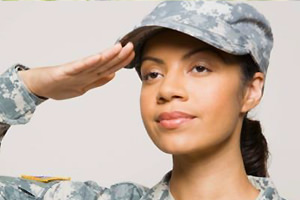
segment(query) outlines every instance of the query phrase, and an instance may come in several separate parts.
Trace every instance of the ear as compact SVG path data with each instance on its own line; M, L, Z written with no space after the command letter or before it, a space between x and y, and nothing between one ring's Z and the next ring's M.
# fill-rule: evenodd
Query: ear
M245 89L246 90L244 93L243 102L241 110L242 113L245 113L254 108L260 101L262 97L262 92L264 84L265 78L264 74L261 72L256 72L253 77L252 79L247 85Z

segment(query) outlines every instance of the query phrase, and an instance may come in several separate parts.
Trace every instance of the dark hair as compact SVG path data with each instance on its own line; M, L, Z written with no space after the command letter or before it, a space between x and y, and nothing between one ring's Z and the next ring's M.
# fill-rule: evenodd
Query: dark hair
M240 140L240 146L242 154L244 166L246 171L247 175L259 176L260 177L265 177L269 176L267 169L267 162L269 155L268 147L266 139L262 133L261 125L259 121L255 120L248 119L247 112L243 121ZM257 65L253 60L249 54L245 56L239 56L238 61L239 60L242 72L242 77L244 85L245 84L252 79L255 72L259 72L259 69Z

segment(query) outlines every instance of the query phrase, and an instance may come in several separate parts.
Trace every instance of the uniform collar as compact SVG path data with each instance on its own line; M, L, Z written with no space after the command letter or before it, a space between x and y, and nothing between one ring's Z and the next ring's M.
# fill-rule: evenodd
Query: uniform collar
M282 200L277 191L274 184L270 178L264 177L259 177L248 175L248 178L251 183L256 189L260 190L260 193L256 200ZM171 176L172 171L169 171L162 179L162 180L153 187L149 189L149 190L146 194L142 196L141 200L175 200L171 193L170 192L169 187L169 183Z

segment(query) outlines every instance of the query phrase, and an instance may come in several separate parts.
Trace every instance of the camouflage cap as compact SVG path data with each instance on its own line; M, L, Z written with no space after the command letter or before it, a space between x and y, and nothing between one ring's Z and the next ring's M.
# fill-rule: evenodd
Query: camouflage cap
M268 66L270 54L273 44L273 36L271 28L268 22L263 15L250 5L243 3L231 3L223 1L165 1L158 4L155 9L142 20L140 24L136 25L134 29L119 40L123 45L130 41L134 43L136 55L133 61L124 68L138 68L140 64L140 57L141 49L145 41L155 33L166 28L182 32L198 39L216 48L233 55L243 55L250 54L259 67L262 72L266 74Z

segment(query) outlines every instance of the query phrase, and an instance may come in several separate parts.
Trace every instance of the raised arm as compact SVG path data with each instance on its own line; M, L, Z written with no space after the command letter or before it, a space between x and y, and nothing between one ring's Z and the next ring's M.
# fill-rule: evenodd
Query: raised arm
M52 67L42 67L30 69L21 65L17 65L13 66L0 76L0 142L10 126L10 125L27 123L30 119L35 110L36 106L49 98L58 100L71 98L82 95L89 90L104 85L115 77L115 72L127 65L134 57L133 45L130 43L123 47L119 44L101 53L76 61ZM124 194L125 198L130 197L137 200L147 191L144 187L128 183L113 185L109 188L102 187L91 181L84 182L64 181L57 180L45 183L13 177L0 176L0 199L97 199L114 199L117 194Z
M0 145L2 139L10 126L11 125L20 124L24 124L28 122L32 116L35 110L37 105L49 98L58 100L76 97L82 95L91 89L101 86L105 84L114 78L115 72L127 65L134 57L133 45L129 42L124 48L118 43L111 48L106 50L101 53L75 61L60 65L48 67L40 67L30 69L21 65L16 65L11 67L0 76Z

